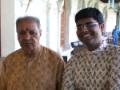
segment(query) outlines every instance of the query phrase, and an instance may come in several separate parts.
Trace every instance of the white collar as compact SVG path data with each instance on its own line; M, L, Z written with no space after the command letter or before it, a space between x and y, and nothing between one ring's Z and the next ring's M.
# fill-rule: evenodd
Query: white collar
M103 51L106 46L107 48L108 43L107 45L107 38L103 37L102 38L102 42L100 46L98 46L100 47L95 50L91 52L102 51Z

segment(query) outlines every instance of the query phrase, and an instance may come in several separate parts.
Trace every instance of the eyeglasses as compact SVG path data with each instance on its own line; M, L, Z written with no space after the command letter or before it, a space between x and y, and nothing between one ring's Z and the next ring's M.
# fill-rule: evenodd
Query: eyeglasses
M97 25L99 24L95 22L93 22L91 23L81 24L77 25L77 30L84 30L86 28L88 30L94 29L96 26Z

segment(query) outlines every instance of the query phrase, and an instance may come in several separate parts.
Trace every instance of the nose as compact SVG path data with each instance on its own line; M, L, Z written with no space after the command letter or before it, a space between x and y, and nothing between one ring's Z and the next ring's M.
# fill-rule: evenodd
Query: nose
M30 32L26 32L23 37L24 39L29 40L31 37L32 36L28 33Z

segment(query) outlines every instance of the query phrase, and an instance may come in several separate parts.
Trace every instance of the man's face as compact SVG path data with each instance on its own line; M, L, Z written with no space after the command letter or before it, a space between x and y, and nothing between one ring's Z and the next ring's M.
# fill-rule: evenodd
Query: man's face
M18 40L20 44L20 45L25 52L29 53L37 49L38 46L39 48L40 43L39 45L39 41L41 34L41 33L37 25L38 24L33 21L23 21L19 23L17 27L17 30Z
M104 24L100 24L95 20L92 18L84 18L86 19L81 19L76 23L77 31L78 32L76 32L79 39L79 40L83 42L83 44L85 44L88 48L90 51L96 49L100 46L101 42L102 31L104 28Z

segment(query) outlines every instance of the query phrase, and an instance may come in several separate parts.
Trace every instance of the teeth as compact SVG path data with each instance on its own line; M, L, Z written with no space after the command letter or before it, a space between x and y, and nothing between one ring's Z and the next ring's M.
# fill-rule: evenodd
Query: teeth
M82 37L89 37L89 35L87 34Z

